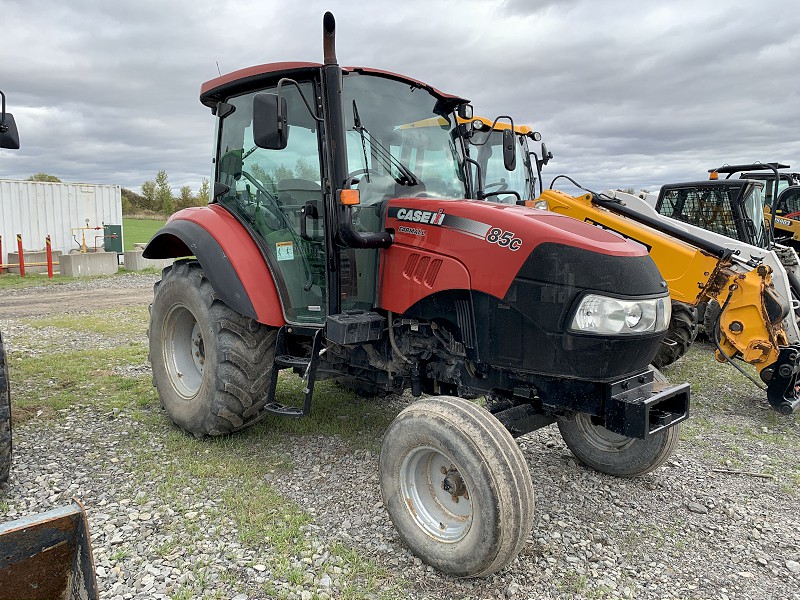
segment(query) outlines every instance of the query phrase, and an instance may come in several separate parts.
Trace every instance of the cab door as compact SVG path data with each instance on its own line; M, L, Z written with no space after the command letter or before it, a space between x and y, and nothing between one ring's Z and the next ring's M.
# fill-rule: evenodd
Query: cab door
M321 184L321 137L318 124L310 115L297 88L288 85L280 92L287 102L290 134L285 148L277 150L258 147L253 140L253 98L256 93L276 93L276 88L268 88L227 99L233 110L220 119L218 142L216 180L226 189L217 200L251 228L265 256L276 283L286 322L298 324L323 324L326 316L326 289L324 206ZM304 81L298 85L307 99L316 98L315 82Z

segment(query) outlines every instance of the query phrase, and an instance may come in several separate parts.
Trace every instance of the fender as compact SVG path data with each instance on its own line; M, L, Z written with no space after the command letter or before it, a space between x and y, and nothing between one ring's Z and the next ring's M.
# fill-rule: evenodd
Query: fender
M278 327L286 325L274 279L258 247L245 227L225 209L217 205L205 207L188 208L175 213L150 241L144 251L144 258L175 258L192 255L197 258L216 293L222 301L239 313L267 325Z

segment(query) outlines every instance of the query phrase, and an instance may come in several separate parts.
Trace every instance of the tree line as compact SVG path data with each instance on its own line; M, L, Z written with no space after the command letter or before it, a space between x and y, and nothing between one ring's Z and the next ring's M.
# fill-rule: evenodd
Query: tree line
M177 210L193 206L204 206L208 204L210 197L210 187L208 178L203 178L198 194L194 195L190 186L181 187L178 195L174 196L165 170L160 170L154 180L144 181L138 193L126 188L121 189L123 215L140 214L150 214L167 217ZM37 173L28 177L27 181L33 181L63 183L61 179L54 175L46 173Z

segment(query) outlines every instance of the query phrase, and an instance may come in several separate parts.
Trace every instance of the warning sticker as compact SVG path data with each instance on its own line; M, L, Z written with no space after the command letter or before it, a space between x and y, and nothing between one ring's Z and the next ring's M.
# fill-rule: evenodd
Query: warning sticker
M289 241L283 242L276 242L276 256L278 261L282 261L293 260L294 256L293 249L293 242Z

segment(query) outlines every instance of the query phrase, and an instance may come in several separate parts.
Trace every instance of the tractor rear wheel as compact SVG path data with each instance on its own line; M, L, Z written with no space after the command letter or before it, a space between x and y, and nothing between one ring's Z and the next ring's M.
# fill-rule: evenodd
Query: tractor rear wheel
M164 407L173 421L181 428L197 436L227 434L244 429L257 421L264 413L274 355L277 330L240 315L218 299L198 262L192 260L178 262L164 270L162 280L155 284L149 331L149 349L154 381Z
M658 368L662 368L675 362L685 354L697 336L698 330L698 316L697 309L690 305L672 300L672 311L669 328L659 347L657 354L653 360L653 364Z
M403 542L422 560L447 574L459 577L480 577L490 575L507 565L520 551L531 529L534 515L534 494L529 469L520 449L506 429L487 410L460 398L441 396L417 401L400 413L392 423L385 434L380 457L380 483L385 506Z
M602 419L583 413L576 413L570 418L559 418L557 424L563 440L571 451L581 462L598 471L620 477L637 477L657 469L674 453L678 443L681 425L676 425L651 435L645 440L620 435L610 431L602 425ZM667 383L667 380L658 369L654 369L655 382Z
M4 482L8 480L12 459L12 442L10 384L5 350L2 338L2 332L0 332L0 482Z

